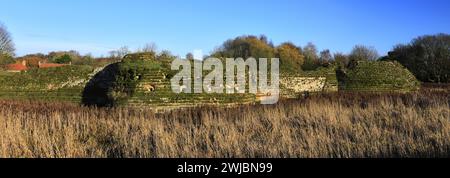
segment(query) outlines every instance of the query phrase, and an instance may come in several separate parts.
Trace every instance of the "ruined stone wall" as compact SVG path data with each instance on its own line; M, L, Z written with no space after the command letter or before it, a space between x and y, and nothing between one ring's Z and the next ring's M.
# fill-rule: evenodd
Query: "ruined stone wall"
M301 95L307 92L309 93L324 92L338 92L338 83L337 78L335 73L329 73L322 76L313 76L291 75L285 75L280 78L280 82L281 94L283 98L296 98Z
M307 92L320 92L324 90L326 78L322 77L285 77L281 79L280 84L281 90L281 94L283 98L295 98L297 97L301 94Z
M254 103L256 99L255 95L251 94L208 94L204 93L196 94L186 94L182 93L178 94L174 93L171 88L170 79L167 75L167 71L159 70L153 70L143 75L141 81L132 97L128 101L129 106L142 107L150 106L154 108L158 108L167 109L185 107L191 107L205 105L219 105L223 106L250 103Z

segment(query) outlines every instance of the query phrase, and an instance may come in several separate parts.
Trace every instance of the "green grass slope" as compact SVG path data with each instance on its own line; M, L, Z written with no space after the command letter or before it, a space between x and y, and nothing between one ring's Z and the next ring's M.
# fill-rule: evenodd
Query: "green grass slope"
M170 70L171 59L155 59L154 56L147 53L135 54L126 56L123 61L106 67L105 71L95 76L86 88L83 98L83 103L88 105L107 106L118 106L125 105L139 107L153 106L156 107L173 107L196 106L213 104L224 105L230 104L254 102L256 98L254 94L208 94L204 93L198 94L177 94L173 92L170 83L170 79L178 72Z
M13 99L59 101L65 101L100 106L129 106L144 107L148 106L163 107L173 107L196 106L213 104L220 105L230 105L242 103L253 103L257 101L255 94L176 94L171 90L170 79L179 71L171 71L170 67L172 59L156 59L154 54L143 53L128 55L120 62L100 68L95 68L91 66L67 66L58 68L36 69L18 73L10 73L0 70L0 99ZM418 89L420 84L408 70L398 63L394 62L360 62L354 69L338 70L337 75L335 67L320 68L314 71L302 72L281 72L281 80L294 77L305 78L326 78L324 92L341 90L346 91L409 91ZM292 91L288 91L288 87L281 85L281 93L296 94ZM205 77L208 71L204 71Z
M62 101L79 102L81 101L81 94L85 85L91 76L96 72L93 67L89 66L63 66L65 67L41 69L33 69L28 71L17 73L0 72L0 99L14 99L37 100Z
M407 70L407 69L397 62L371 61L362 61L364 62L359 62L357 66L352 69L338 72L339 79L340 83L340 90L347 91L411 91L419 89L421 83L416 79L412 73Z

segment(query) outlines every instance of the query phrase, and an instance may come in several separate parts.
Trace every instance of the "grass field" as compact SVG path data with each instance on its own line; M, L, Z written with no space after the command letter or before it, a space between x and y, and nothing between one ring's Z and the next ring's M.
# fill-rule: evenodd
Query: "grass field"
M423 90L417 93L404 94L394 93L342 93L314 95L307 98L281 101L278 105L244 105L233 108L204 107L176 110L165 113L155 113L149 109L115 108L111 109L82 107L75 104L4 100L0 101L0 157L60 157L64 158L81 157L114 157L177 158L182 157L195 158L199 157L216 158L228 157L249 158L260 157L317 158L402 157L450 157L450 99L448 90Z

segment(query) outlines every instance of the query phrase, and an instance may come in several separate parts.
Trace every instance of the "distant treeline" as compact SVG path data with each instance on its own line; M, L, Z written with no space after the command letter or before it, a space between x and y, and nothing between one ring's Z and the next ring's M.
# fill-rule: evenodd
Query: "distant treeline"
M241 57L245 59L249 57L260 58L279 58L281 63L280 69L285 72L298 72L311 70L315 70L322 67L335 67L338 69L352 69L357 65L359 61L398 61L416 76L416 78L423 82L442 83L450 83L450 34L438 34L436 35L428 35L415 38L410 43L396 45L390 53L386 56L380 56L375 48L362 45L356 45L349 54L346 54L338 52L333 54L327 49L319 51L313 43L309 43L303 47L296 45L291 42L285 42L276 46L264 35L258 36L246 35L227 40L218 48L212 52L209 57L225 58L230 57L236 58ZM32 54L21 57L15 57L15 50L13 41L5 26L0 26L0 66L21 61L26 60L28 67L32 68L38 65L39 62L70 63L74 65L101 65L105 63L110 63L118 61L128 54L138 52L145 52L154 54L156 59L176 58L169 50L158 51L155 43L149 43L142 48L136 51L132 51L125 46L110 52L108 57L95 58L90 55L81 55L75 50L69 51L51 52L47 54ZM186 54L186 59L193 59L193 53Z
M349 54L339 53L331 54L329 49L318 52L317 48L313 43L309 43L303 48L290 42L286 42L276 46L264 36L243 36L228 40L220 47L213 52L212 56L217 57L239 57L248 58L246 57L265 58L276 57L280 59L282 70L287 71L316 70L316 68L334 66L341 69L351 69L355 67L359 61L398 61L416 76L416 78L423 82L444 83L450 82L450 35L446 34L439 34L435 35L430 35L422 36L412 40L409 44L400 44L394 47L392 51L388 53L388 56L380 56L375 48L362 45L356 45Z

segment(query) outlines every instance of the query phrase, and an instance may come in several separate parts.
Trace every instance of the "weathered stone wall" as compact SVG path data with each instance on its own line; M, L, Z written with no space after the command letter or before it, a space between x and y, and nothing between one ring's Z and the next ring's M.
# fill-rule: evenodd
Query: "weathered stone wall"
M223 106L239 104L250 103L254 102L256 99L255 95L251 94L208 94L204 93L196 94L186 94L182 93L178 94L174 93L171 88L170 79L167 75L167 71L161 70L152 70L143 75L132 97L128 101L129 106L142 107L150 106L154 108L160 108L165 109L206 105L219 105Z
M281 87L283 96L289 97L293 97L290 95L293 95L305 92L320 92L324 90L326 79L325 77L282 77L280 83Z
M282 74L280 81L281 94L283 98L296 98L305 93L329 92L337 92L339 87L338 88L338 83L335 71L329 70L331 71L326 71L319 73L311 73L289 74Z

